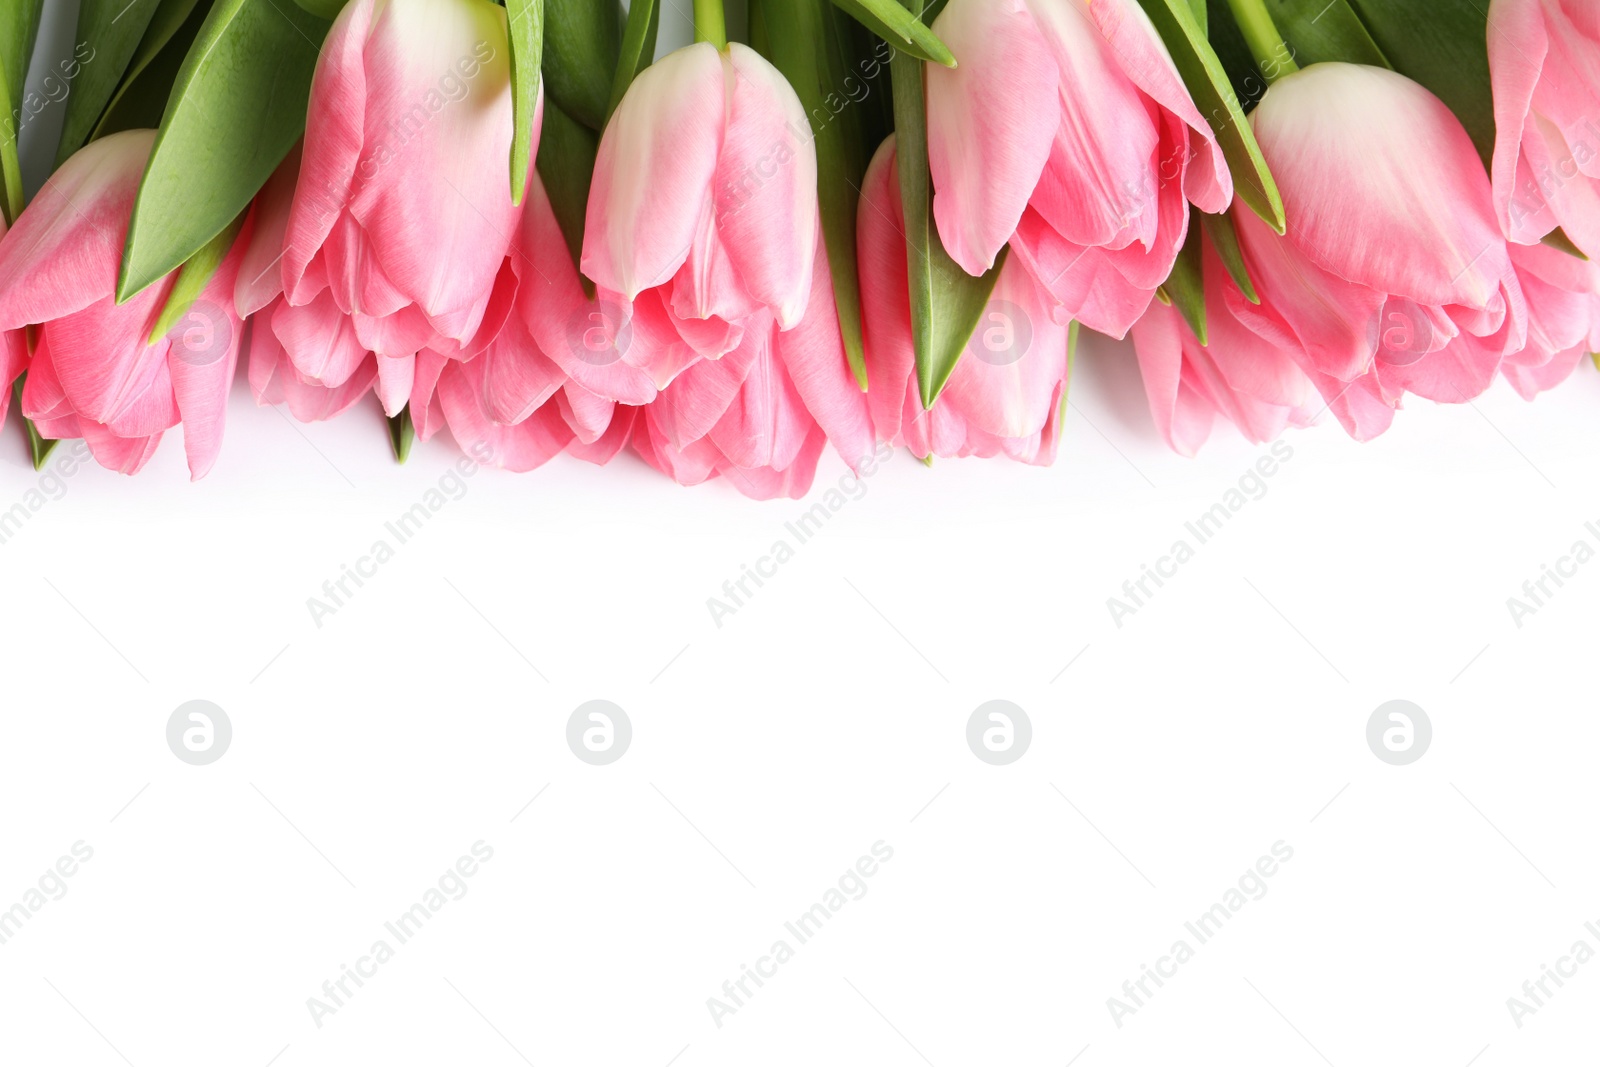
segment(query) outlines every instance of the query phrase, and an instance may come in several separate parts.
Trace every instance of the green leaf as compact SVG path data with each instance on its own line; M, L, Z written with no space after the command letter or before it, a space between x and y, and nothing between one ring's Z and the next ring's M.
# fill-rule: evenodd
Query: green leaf
M607 121L619 105L633 81L653 61L659 29L660 9L657 0L634 0L630 5L606 114Z
M1199 211L1192 211L1185 242L1178 255L1171 273L1157 292L1178 310L1203 346L1208 344L1207 324L1202 259L1202 224Z
M218 0L183 63L144 175L131 220L117 292L118 302L125 301L186 261L224 229L247 205L304 132L311 83L319 47L330 25L294 7L283 8L273 0Z
M346 4L347 0L294 0L300 7L309 13L317 17L331 22L336 17Z
M847 57L846 23L826 0L758 0L751 8L752 20L760 19L768 58L794 88L809 119L817 157L819 207L838 316L848 363L860 387L867 388L858 266L856 256L856 224L860 185L867 163L858 93L872 91L865 71L852 70Z
M32 421L24 417L22 420L29 443L32 462L35 470L41 470L50 453L57 444L57 440L43 438ZM15 406L20 408L26 376L25 372L15 380L13 388Z
M599 141L597 133L568 115L558 106L547 100L536 165L554 214L560 227L575 265L580 261L588 198Z
M14 111L23 101L25 82L37 35L44 0L3 0L0 4L0 65L5 77L5 89ZM15 115L9 110L7 114L15 123Z
M966 274L947 254L933 225L931 213L931 177L928 161L922 61L902 53L891 62L896 123L897 163L905 229L912 332L919 397L925 410L932 408L962 354L989 299L1005 257L1004 250L992 268L978 279ZM921 0L905 0L919 6Z
M510 179L513 205L521 205L525 190L530 158L534 118L538 105L543 39L544 0L507 0L508 33L510 49L514 134L510 157Z
M0 182L4 188L3 208L7 223L14 223L25 206L25 197L18 151L14 113L9 96L8 82L3 64L0 64L0 117L5 125L0 134Z
M188 312L208 284L227 255L245 220L245 213L241 213L220 233L184 263L162 310L150 332L147 344L153 345L170 331Z
M545 0L543 66L547 96L569 115L596 131L604 128L620 51L621 33L621 13L616 0Z
M1495 137L1495 120L1487 50L1487 0L1348 0L1396 71L1420 83L1441 98L1461 120L1486 163L1492 159Z
M57 168L84 144L113 96L161 2L157 0L82 0L73 59L78 71L71 80L56 163Z
M404 465L407 462L415 439L415 429L408 403L398 414L387 419L391 449L397 463Z
M837 6L879 36L901 51L919 60L936 62L948 67L956 67L957 60L947 47L920 18L920 9L914 14L895 0L832 0Z
M1261 302L1245 264L1231 212L1217 215L1199 213L1205 230L1231 278L1250 302L1259 306Z
M1187 0L1140 0L1160 34L1196 104L1212 128L1232 174L1238 196L1280 235L1287 227L1281 196L1222 63L1193 14ZM1210 21L1225 21L1237 32L1230 19Z
M1064 423L1069 405L1070 390L1075 365L1076 353L1080 337L1080 323L1076 320L1071 320L1068 330L1066 375L1058 408L1058 423Z
M122 130L158 127L182 62L210 11L211 0L161 0L115 93L88 138L92 140Z

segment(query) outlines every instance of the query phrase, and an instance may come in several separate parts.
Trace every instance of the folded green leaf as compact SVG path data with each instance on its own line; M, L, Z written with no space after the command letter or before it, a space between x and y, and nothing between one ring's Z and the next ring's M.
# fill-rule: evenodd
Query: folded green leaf
M82 0L72 64L74 71L65 105L62 134L56 161L57 168L84 144L112 98L148 27L161 4L161 0Z
M543 68L547 96L571 116L595 130L604 128L621 46L621 12L616 0L545 0Z
M919 60L936 62L948 67L956 67L957 59L921 18L894 0L832 0L836 5L893 46Z
M153 345L181 321L210 282L229 252L245 221L245 214L241 214L220 233L192 256L182 265L164 306L149 334L148 343Z
M600 137L596 132L565 113L559 106L547 100L536 162L537 169L575 266L580 260L586 220L587 204Z
M346 4L347 0L294 0L300 7L309 13L324 20L332 21L336 17Z
M660 7L657 0L633 0L629 7L626 27L622 40L606 114L607 121L619 105L633 81L653 61L659 29Z
M14 112L9 95L9 80L6 76L4 65L0 62L0 110L0 118L4 123L4 129L0 133L0 180L4 193L2 206L7 223L14 223L25 205L25 198L18 152Z
M1348 0L1394 69L1425 86L1443 100L1461 120L1486 163L1492 158L1495 138L1495 120L1487 50L1487 0Z
M14 110L23 100L25 82L40 22L43 0L3 0L0 4L0 65L6 80L5 88ZM9 110L6 115L14 120L14 115Z
M1183 317L1202 345L1208 344L1205 292L1202 265L1203 232L1200 212L1192 210L1187 235L1169 276L1158 291Z
M1242 293L1251 303L1260 305L1261 301L1245 264L1232 215L1231 211L1217 216L1201 213L1201 220L1212 243L1230 276Z
M415 438L415 429L408 403L398 414L387 419L391 449L398 464L405 464L409 457Z
M1283 233L1286 223L1280 194L1222 63L1186 0L1140 0L1155 25L1196 104L1212 128L1231 171L1238 196L1277 232Z
M825 247L833 283L834 296L848 363L860 387L867 388L862 332L859 278L856 254L856 222L860 185L867 163L862 137L860 104L872 87L869 72L850 68L842 18L825 0L759 0L751 7L752 23L762 25L766 57L782 72L794 88L808 117L818 162L818 195Z
M182 63L211 9L212 0L161 0L114 94L89 135L90 140L125 130L158 127Z
M511 76L513 95L513 141L510 158L510 180L513 204L520 205L524 195L530 158L534 117L537 109L542 58L544 0L507 0L508 36L510 42Z
M273 0L217 0L180 70L134 206L118 284L117 299L123 302L178 267L220 233L246 207L304 131L311 82L322 41L330 24L294 7L283 7Z
M47 458L58 442L54 439L46 439L41 436L32 420L24 418L22 420L29 443L31 460L36 471L42 469ZM14 405L20 409L26 376L26 371L14 381L13 394Z

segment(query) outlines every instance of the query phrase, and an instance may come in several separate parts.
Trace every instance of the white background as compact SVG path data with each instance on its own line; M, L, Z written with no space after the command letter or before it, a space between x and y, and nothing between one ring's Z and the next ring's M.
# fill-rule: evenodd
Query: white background
M1294 458L1121 629L1105 606L1266 452L1222 434L1193 462L1169 455L1155 437L1127 348L1088 343L1056 467L895 458L720 629L706 607L807 505L747 502L722 483L682 490L626 455L604 470L563 459L528 477L482 472L320 629L306 604L449 471L459 455L444 435L394 466L374 404L331 424L298 426L236 389L225 450L210 478L189 484L177 433L137 480L86 468L0 549L4 688L0 769L0 910L15 904L79 840L94 854L0 951L0 1063L170 1067L224 1064L932 1064L1543 1064L1594 1056L1600 961L1584 967L1517 1028L1505 1003L1600 923L1600 866L1594 857L1595 646L1600 564L1586 566L1519 628L1506 603L1600 521L1600 376L1590 367L1532 407L1501 387L1468 407L1414 406L1380 442L1358 447L1332 423L1289 438ZM878 840L894 850L866 888L719 1028L705 1002L759 957ZM494 858L336 1013L315 1024L307 1005L480 839ZM1156 959L1280 840L1294 856L1142 1009L1115 1025L1106 1001ZM595 697L616 701L633 722L632 747L609 767L580 763L564 742L568 715ZM225 708L235 736L220 762L189 767L166 748L167 717L192 698ZM1367 749L1367 717L1397 697L1426 709L1435 737L1421 761L1394 768ZM980 763L964 739L972 710L1001 697L1031 716L1032 747L1009 767ZM0 510L38 486L13 421L0 448ZM829 456L814 495L845 473Z

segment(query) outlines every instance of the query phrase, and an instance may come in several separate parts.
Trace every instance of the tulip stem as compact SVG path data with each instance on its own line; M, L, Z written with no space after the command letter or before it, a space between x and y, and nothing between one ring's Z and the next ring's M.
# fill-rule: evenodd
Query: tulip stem
M727 51L728 44L723 4L723 0L694 0L695 41L712 43L719 51Z
M1265 0L1228 0L1236 22L1258 66L1259 71L1269 85L1284 76L1296 72L1299 68L1295 61L1293 49L1285 42L1266 7Z

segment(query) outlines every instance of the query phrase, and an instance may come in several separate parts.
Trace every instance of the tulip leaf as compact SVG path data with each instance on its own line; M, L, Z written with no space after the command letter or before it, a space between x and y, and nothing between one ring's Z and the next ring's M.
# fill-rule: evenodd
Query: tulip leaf
M72 62L76 67L65 106L62 134L56 161L57 168L85 143L117 89L153 17L162 5L161 0L82 0L79 15L76 46Z
M41 19L43 0L5 0L0 5L0 65L5 77L5 87L12 109L5 116L15 122L15 111L23 102L26 79ZM13 126L11 133L14 139L16 131Z
M331 22L338 15L348 0L295 0L299 7L315 16Z
M902 53L891 62L897 141L897 164L906 242L911 321L918 393L924 409L931 409L946 384L980 319L1004 262L1005 249L990 270L977 279L965 273L945 251L932 220L931 174L929 166L922 61ZM904 0L920 7L921 0Z
M936 62L948 67L956 67L957 60L947 47L922 20L919 12L914 14L896 0L832 0L836 5L874 33L901 51L919 60Z
M1201 221L1229 276L1251 303L1259 305L1261 301L1246 266L1231 213L1213 215L1201 213Z
M871 90L866 79L848 66L845 21L825 0L758 0L751 8L752 22L760 21L766 56L794 88L809 119L818 168L818 197L823 234L847 361L860 387L867 388L858 266L856 255L856 222L860 185L867 165L855 92Z
M1222 63L1186 0L1141 0L1201 113L1207 118L1232 173L1237 195L1278 233L1283 233L1286 224L1281 196Z
M114 94L88 137L90 141L122 130L158 127L179 69L210 9L212 0L161 0Z
M510 42L511 78L513 94L513 140L510 157L510 181L513 205L521 205L525 190L530 160L534 119L538 106L543 39L544 0L507 0L508 36Z
M391 449L398 464L406 464L415 440L415 426L407 403L399 413L387 419Z
M245 214L241 213L220 233L192 256L179 269L179 274L170 292L166 303L151 329L147 343L153 345L169 332L189 311L211 280L228 254L244 223Z
M1348 0L1396 70L1426 87L1446 103L1462 122L1486 163L1492 159L1495 137L1495 119L1487 51L1487 0Z
M217 0L180 70L134 205L117 290L118 302L125 301L188 260L242 212L303 133L313 73L329 24L295 7L282 7L273 0Z
M545 0L543 65L546 93L569 115L595 130L604 128L621 46L621 13L616 0Z
M58 442L54 439L43 438L32 420L22 418L29 444L31 458L35 471L41 470L47 458ZM20 409L27 372L23 372L13 383L13 403Z
M3 200L0 204L8 223L14 224L26 204L13 117L15 113L10 102L8 84L3 63L0 63L0 113L6 126L0 134L0 182L3 186Z
M575 266L580 262L586 219L587 202L600 138L596 132L566 114L559 106L547 101L544 114L543 128L537 152L537 169Z
M606 114L607 121L619 105L633 81L653 61L659 29L660 7L657 0L631 0Z
M1178 310L1202 345L1208 345L1206 309L1202 259L1202 223L1199 211L1192 211L1185 243L1180 250L1170 275L1158 290L1158 295Z

